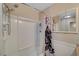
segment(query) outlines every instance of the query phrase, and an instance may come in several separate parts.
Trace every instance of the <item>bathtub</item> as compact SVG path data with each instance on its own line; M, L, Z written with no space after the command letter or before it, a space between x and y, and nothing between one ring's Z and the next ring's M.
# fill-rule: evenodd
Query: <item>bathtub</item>
M54 43L54 47L55 51L54 56L75 56L75 51L76 45L74 44L68 43L63 41L55 40L52 42ZM44 53L41 53L40 56L44 56ZM51 56L53 56L52 54ZM49 53L48 52L48 54L49 54Z

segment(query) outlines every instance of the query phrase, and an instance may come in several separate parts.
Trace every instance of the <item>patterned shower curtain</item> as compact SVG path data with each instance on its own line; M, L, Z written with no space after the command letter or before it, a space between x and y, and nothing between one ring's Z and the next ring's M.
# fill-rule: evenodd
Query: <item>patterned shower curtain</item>
M51 41L52 37L51 24L52 26L50 19L51 18L46 17L45 20L46 27L45 32L45 56L48 54L46 53L47 51L51 54L53 55L55 52L54 53L54 48L52 48L52 39Z

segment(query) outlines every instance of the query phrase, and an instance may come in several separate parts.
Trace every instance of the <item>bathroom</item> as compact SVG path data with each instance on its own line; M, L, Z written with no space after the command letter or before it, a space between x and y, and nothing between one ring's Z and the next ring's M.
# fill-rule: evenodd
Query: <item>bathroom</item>
M47 18L48 22L47 20L50 29L51 29L52 34L52 38L51 40L52 44L52 48L54 48L55 53L52 55L50 56L78 56L79 54L79 3L63 3L65 4L61 3L0 3L0 19L1 17L0 22L0 56L44 56L45 52L45 42L44 44L45 40L45 32L46 26L47 24L45 23ZM47 54L48 55L50 55L49 51Z

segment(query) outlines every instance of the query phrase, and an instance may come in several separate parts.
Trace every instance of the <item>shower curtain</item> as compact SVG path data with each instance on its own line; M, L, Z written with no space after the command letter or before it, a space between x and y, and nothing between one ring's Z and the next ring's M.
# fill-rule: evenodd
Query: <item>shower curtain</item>
M54 47L52 45L54 44L52 41L52 37L53 39L52 35L53 31L52 33L53 30L52 29L53 25L52 27L53 23L52 25L52 19L48 17L46 17L45 20L46 27L45 30L45 52L49 51L48 52L47 54L46 52L45 55L46 57L46 53L47 55L48 53L53 55L54 55L55 51L54 52ZM52 43L53 43L53 44L52 44Z

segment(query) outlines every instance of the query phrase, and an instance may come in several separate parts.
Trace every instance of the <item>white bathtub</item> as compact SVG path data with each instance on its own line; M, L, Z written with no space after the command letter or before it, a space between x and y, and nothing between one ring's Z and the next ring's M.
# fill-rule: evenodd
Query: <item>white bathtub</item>
M61 41L55 40L54 39L54 44L55 54L54 55L57 56L73 56L74 54L75 49L76 45L74 44L69 43ZM44 56L44 53L41 53L40 56ZM53 55L52 55L52 56L53 56Z

